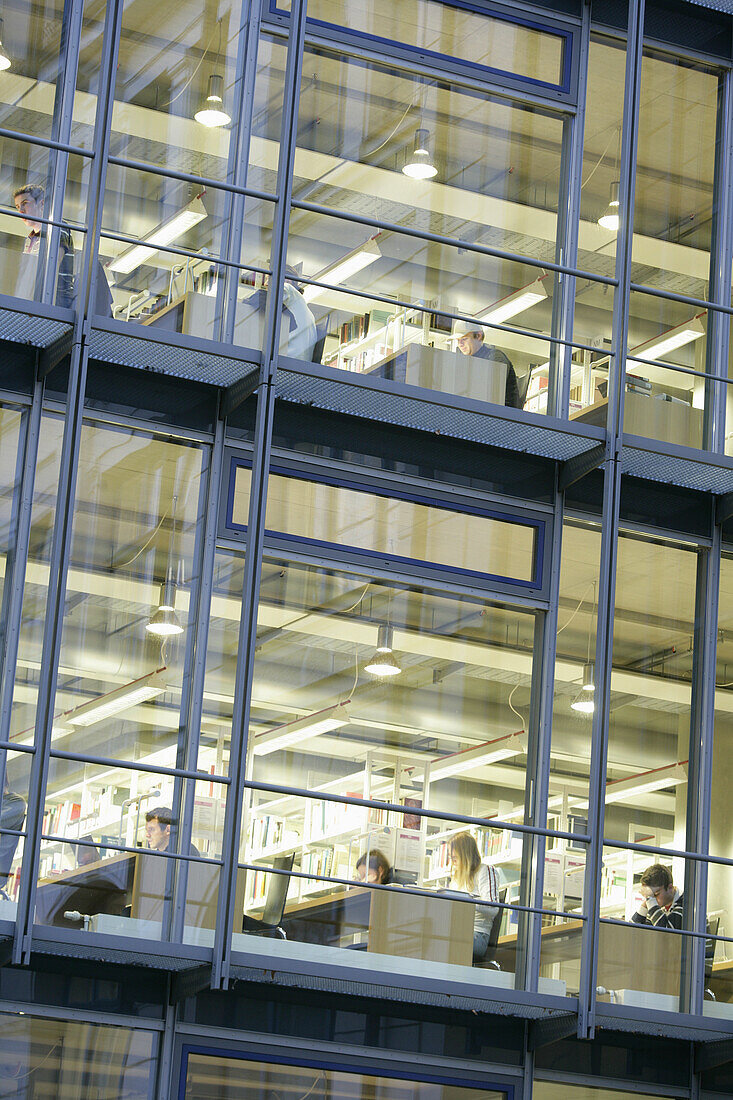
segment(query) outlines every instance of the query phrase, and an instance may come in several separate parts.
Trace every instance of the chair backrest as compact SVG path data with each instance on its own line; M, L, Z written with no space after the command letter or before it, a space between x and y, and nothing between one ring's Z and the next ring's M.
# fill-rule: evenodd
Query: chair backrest
M526 400L532 373L532 369L531 365L527 372L522 377L517 379L518 403L518 408L523 408Z
M717 943L717 939L706 939L705 944L705 960L704 969L706 978L710 978L712 974L714 960ZM707 920L706 930L709 935L713 937L717 935L720 922L720 916Z
M290 872L293 866L294 858L294 852L290 854L276 857L272 862L273 869L287 873L269 875L266 898L262 916L262 923L271 926L278 926L282 920L290 882Z
M328 324L323 322L316 325L316 341L314 345L311 361L315 363L321 363L327 334Z
M491 961L496 951L498 943L504 910L500 909L496 914L492 923L489 935L489 939L485 961ZM507 887L505 886L499 889L499 901L503 903L506 899Z

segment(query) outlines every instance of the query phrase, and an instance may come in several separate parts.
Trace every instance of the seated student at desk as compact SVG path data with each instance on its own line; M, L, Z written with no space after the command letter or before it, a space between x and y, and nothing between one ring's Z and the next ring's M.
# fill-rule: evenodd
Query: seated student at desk
M356 876L359 881L383 885L391 884L395 882L394 872L385 854L376 848L367 853L362 853L356 862Z
M643 872L640 882L640 890L643 900L631 918L634 923L643 924L650 924L656 927L679 930L683 928L684 914L684 897L674 885L671 868L658 864L653 864Z
M485 336L483 327L475 322L457 321L455 325L453 334L456 339L457 350L465 356L471 356L475 358L499 362L505 365L507 370L506 376L505 405L509 407L517 408L521 407L518 390L516 374L511 362L504 352L492 345L484 343Z
M164 806L154 807L146 813L145 820L146 845L149 849L153 849L162 852L168 851L170 842L170 831L173 820L172 808ZM197 848L191 842L188 855L199 855Z
M453 837L450 847L451 875L449 890L467 893L484 901L499 902L497 874L495 868L482 864L475 840L469 832L462 832ZM489 944L489 937L493 923L499 912L498 906L477 905L475 909L474 925L473 964L477 965L485 958Z

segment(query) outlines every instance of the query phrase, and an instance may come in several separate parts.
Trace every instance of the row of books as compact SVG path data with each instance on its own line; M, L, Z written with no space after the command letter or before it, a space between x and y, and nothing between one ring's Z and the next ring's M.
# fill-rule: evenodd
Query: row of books
M334 835L351 830L357 830L362 828L365 815L364 809L333 802L322 801L312 803L310 808L309 831L309 837L314 838ZM361 797L360 793L346 792L352 797Z
M250 845L255 850L278 846L282 842L284 830L284 823L283 819L269 815L262 815L253 817L250 828Z
M70 824L79 820L81 816L81 803L63 802L46 810L44 814L42 828L44 834L49 835L64 836L68 835Z

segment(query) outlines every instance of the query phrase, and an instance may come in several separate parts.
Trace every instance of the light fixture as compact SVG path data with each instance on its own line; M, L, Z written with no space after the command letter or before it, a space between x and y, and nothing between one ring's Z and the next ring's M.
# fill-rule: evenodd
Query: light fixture
M4 46L2 41L4 37L4 19L0 17L0 71L5 71L10 69L12 62Z
M348 701L276 727L254 737L252 750L255 755L265 755L286 748L301 741L306 735L313 737L333 731L349 723Z
M392 649L394 632L391 626L383 625L379 627L377 645L375 652L368 663L364 666L366 671L373 675L380 677L390 677L398 674L402 671L400 666L396 660Z
M477 314L477 318L484 321L500 324L526 310L538 302L548 297L544 287L543 278L541 277L524 287Z
M328 266L318 273L314 278L327 280L334 285L342 283L381 257L381 253L375 240L371 239L364 244L355 249L342 259ZM303 291L303 297L307 302L314 301L329 293L328 288L308 284Z
M189 203L169 219L163 222L143 238L143 243L131 247L125 250L108 265L110 271L123 274L129 274L143 263L159 249L175 241L191 228L207 217L207 212L201 200L203 191Z
M161 585L158 608L146 626L146 631L154 636L163 638L178 635L184 632L175 610L176 585L174 579L170 577Z
M434 762L429 765L429 778L431 782L471 771L479 767L513 757L527 752L527 735L524 731L500 737L473 748L449 755Z
M625 779L612 781L606 784L605 802L608 804L632 798L636 796L678 785L687 782L687 760L662 767L643 772Z
M704 335L705 330L698 315L689 321L669 330L660 336L645 342L632 349L630 354L636 358L647 361L660 358L681 347L698 339Z
M598 225L614 233L618 232L620 224L619 181L613 181L610 186L610 196L608 205L605 211L598 219Z
M165 666L126 685L104 694L54 718L54 729L60 732L65 732L67 727L72 726L86 727L129 709L134 706L163 694L168 688L161 678Z
M194 120L208 128L213 128L228 125L231 121L230 115L225 111L223 103L223 77L219 74L211 74L209 78L208 93L200 108L195 112Z
M581 690L588 693L592 693L595 689L594 678L594 663L589 661L584 664L581 685Z
M422 180L434 178L438 173L430 151L430 134L427 128L418 128L415 133L413 147L409 158L402 169L402 173L413 179Z
M594 700L581 690L571 704L571 708L578 713L590 715L594 713L595 707Z

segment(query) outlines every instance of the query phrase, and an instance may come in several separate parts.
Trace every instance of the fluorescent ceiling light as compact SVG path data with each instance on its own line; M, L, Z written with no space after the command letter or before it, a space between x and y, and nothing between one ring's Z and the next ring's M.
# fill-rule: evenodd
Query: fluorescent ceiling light
M370 239L366 244L354 250L341 260L323 269L313 278L326 280L330 283L336 285L342 283L381 257L381 253L375 241ZM303 292L304 299L308 302L317 300L330 292L327 288L311 285L307 285Z
M429 765L429 780L434 781L471 771L478 767L493 763L519 755L527 752L527 734L522 731L506 735L470 749L459 752L435 761Z
M548 297L543 284L543 279L539 278L532 283L508 296L477 315L478 319L494 323L500 324L521 313L540 301Z
M168 689L160 677L165 668L161 668L130 683L87 702L55 718L54 727L61 732L68 726L89 726L162 694Z
M252 750L255 755L266 755L272 752L287 748L301 741L305 736L312 737L333 731L349 723L348 703L343 703L311 714L258 735L254 739Z
M627 800L639 795L667 788L687 782L687 762L685 761L655 769L621 780L612 781L606 785L605 804Z
M145 243L133 246L122 253L109 264L109 271L124 274L129 274L142 264L160 248L175 242L191 228L207 217L207 212L199 195L170 219L162 223L143 239Z
M632 349L631 353L634 357L644 360L650 360L659 359L677 349L700 338L704 333L704 328L700 320L696 317L690 321L669 330L665 333L646 342Z

